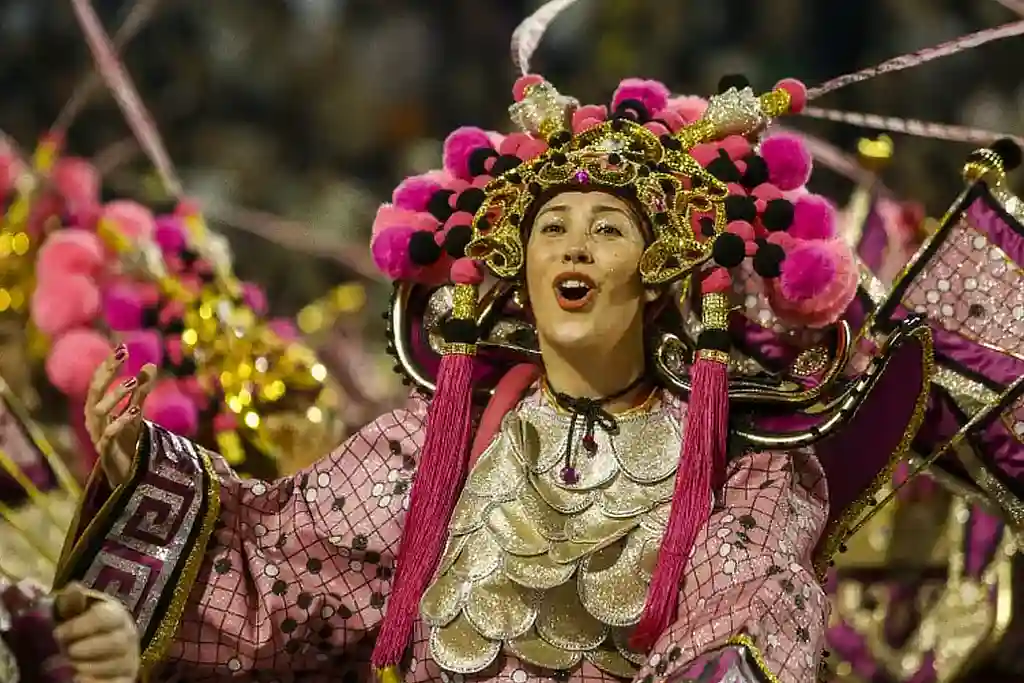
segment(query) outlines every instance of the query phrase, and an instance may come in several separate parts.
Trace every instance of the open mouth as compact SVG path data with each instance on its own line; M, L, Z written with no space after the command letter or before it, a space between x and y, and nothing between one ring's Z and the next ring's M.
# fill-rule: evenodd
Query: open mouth
M581 273L563 273L556 278L554 286L556 297L560 306L564 310L580 310L589 304L597 290L596 285L591 278Z

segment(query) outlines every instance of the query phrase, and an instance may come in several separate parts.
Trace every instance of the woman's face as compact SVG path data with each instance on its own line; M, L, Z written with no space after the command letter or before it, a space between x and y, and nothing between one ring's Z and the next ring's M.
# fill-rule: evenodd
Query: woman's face
M628 203L617 197L601 192L563 192L540 206L529 235L526 252L526 278L527 292L542 349L549 346L559 350L588 349L597 350L617 348L624 342L642 344L642 316L645 303L656 298L657 292L644 287L637 267L646 244L640 220Z

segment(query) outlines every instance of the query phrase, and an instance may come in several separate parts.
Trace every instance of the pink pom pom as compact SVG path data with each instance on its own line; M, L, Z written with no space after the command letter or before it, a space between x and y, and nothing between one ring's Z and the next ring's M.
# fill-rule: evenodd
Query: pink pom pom
M78 399L84 398L88 391L92 376L97 369L113 351L113 345L100 334L92 330L79 329L70 332L56 339L53 343L45 363L45 367L48 379L55 387L67 396Z
M611 109L616 110L623 101L631 99L640 101L644 106L651 117L656 117L667 105L670 93L667 87L658 81L631 78L621 81L613 96Z
M7 194L12 191L18 179L28 168L12 148L6 145L0 144L0 198L6 197Z
M754 227L749 222L738 220L729 223L726 228L728 232L735 234L740 237L745 241L752 241L755 237Z
M836 213L832 203L819 195L809 194L795 201L793 222L788 231L793 237L804 240L825 240L832 239L836 234Z
M197 406L185 393L181 391L173 380L166 380L157 384L146 400L143 410L145 416L153 422L176 434L187 437L194 436L198 429L199 417Z
M470 181L474 176L469 169L469 157L476 149L485 148L493 149L490 139L484 130L473 127L461 127L452 132L444 142L443 155L444 168L455 177Z
M409 244L413 234L418 231L409 227L392 227L374 235L371 245L371 251L374 262L380 271L392 280L409 279L415 267L409 258Z
M718 293L727 292L732 286L732 279L730 274L727 269L720 267L715 267L707 276L701 284L701 291L706 294L709 293Z
M518 132L507 135L496 148L500 155L515 155L522 145L532 138L528 133Z
M760 153L768 168L770 181L781 190L786 191L793 190L806 184L810 177L812 169L812 159L803 142L800 138L790 135L780 134L766 138L761 144Z
M694 147L690 150L690 154L701 166L705 167L719 157L717 144L703 143Z
M444 188L435 179L420 175L407 178L394 190L392 197L393 202L396 207L410 211L419 212L425 211L432 196L438 191Z
M765 202L775 199L779 199L783 197L783 193L775 186L769 183L762 183L756 187L751 191L751 195L757 199L767 201Z
M36 265L37 277L42 283L52 277L59 277L70 274L94 277L102 270L106 258L103 246L96 234L79 230L62 230L53 233L48 237L40 249Z
M663 124L657 121L650 121L643 126L657 136L667 135L671 133L670 129Z
M104 318L109 328L115 331L127 331L141 328L145 303L142 295L135 287L125 284L116 284L107 288L103 295L103 308Z
M155 227L154 238L164 254L176 254L184 250L187 244L187 237L186 228L181 218L173 215L164 215L156 218L154 222Z
M103 208L101 220L111 222L118 232L125 235L134 241L139 241L151 238L155 232L156 228L155 220L152 213L144 206L136 202L128 200L116 200L106 204Z
M69 211L74 212L84 207L97 204L99 200L100 190L100 180L99 173L91 163L83 159L74 157L64 157L56 160L50 174L50 179L57 192L63 199Z
M782 277L766 284L771 307L781 319L789 324L812 328L821 328L834 323L841 318L856 294L859 278L859 271L856 259L847 245L840 238L825 242L807 242L797 243L788 250L786 259L782 263Z
M522 76L515 81L512 92L514 101L518 102L522 101L526 94L527 89L532 86L543 83L545 79L539 75L535 74L528 74Z
M795 114L802 112L806 105L807 101L807 91L806 87L801 81L792 78L788 78L782 80L775 85L776 89L785 89L789 94L791 99L790 108L790 113Z
M94 283L87 277L75 274L66 274L62 276L54 275L39 284L33 294L31 302L31 318L39 330L50 336L56 336L76 328L89 325L100 312L100 292Z
M427 213L415 212L399 208L389 204L383 204L378 208L372 228L372 234L376 235L388 229L398 227L405 227L417 230L434 230L437 226L437 220Z
M159 332L152 330L138 330L124 333L121 340L128 350L129 357L125 365L126 372L133 375L138 373L144 365L149 364L160 366L163 361L164 349L163 339Z
M752 150L750 142L741 136L733 135L725 138L719 143L721 148L725 150L731 160L738 161L749 155Z
M213 420L213 425L215 433L219 433L234 430L238 428L238 421L236 416L231 413L224 412L216 415Z
M607 120L608 112L607 107L600 105L586 105L580 107L573 112L571 124L574 132L578 133L597 125Z
M473 285L479 285L483 280L483 270L479 263L469 258L459 258L452 264L450 272L451 281L456 284Z
M547 142L541 139L534 139L532 138L521 145L517 151L516 156L523 161L529 161L538 157L548 150L548 146Z
M824 293L836 275L836 266L830 253L822 247L812 242L803 244L787 253L782 265L782 273L779 284L781 294L788 300L794 302L802 302L819 297Z
M704 114L708 106L708 101L703 98L695 96L679 96L668 101L666 108L670 110L682 118L687 124L692 123L700 119Z
M266 295L260 286L253 283L244 283L242 286L242 294L245 304L258 315L262 316L266 314L268 307Z
M286 342L296 342L300 337L300 333L293 321L283 318L278 318L269 321L268 326L280 339Z
M743 197L747 196L747 189L739 183L727 183L727 188L730 195L738 196Z

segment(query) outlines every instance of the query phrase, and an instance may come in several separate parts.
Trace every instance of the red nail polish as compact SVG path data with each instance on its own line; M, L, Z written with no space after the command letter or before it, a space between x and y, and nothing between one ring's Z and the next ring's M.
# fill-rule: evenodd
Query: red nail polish
M123 382L123 386L128 389L134 388L138 383L137 379L135 377L131 377Z
M114 354L116 359L120 361L124 359L127 355L127 349L125 345L121 343L116 349Z

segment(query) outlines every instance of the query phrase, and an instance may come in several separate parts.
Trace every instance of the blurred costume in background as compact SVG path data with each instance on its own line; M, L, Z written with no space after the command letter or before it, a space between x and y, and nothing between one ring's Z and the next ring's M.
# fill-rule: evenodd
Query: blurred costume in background
M0 577L0 683L72 683L75 679L75 671L64 655L54 635L56 624L53 600L42 591L28 583L12 584Z
M920 311L922 302L942 302L932 317L945 320L937 334L936 343L945 342L946 353L937 352L937 371L930 401L931 425L946 430L929 436L927 426L915 446L918 462L928 455L945 454L926 474L907 482L913 466L904 462L886 493L898 487L900 492L850 540L847 552L837 558L833 578L830 677L840 681L978 681L1015 680L1024 672L1013 656L1020 644L1014 612L1024 585L1015 539L1020 524L1007 524L994 496L984 494L947 450L988 461L995 472L1021 457L1020 443L1009 440L1016 421L1011 408L1000 408L1000 386L1005 390L1011 377L993 370L1018 355L1004 344L980 349L970 328L956 324L958 314L948 307L962 295L957 305L992 310L1005 293L992 278L1020 269L1008 255L1019 249L1020 217L1012 212L1019 203L1005 188L1000 158L987 156L992 165L979 169L977 156L967 168L968 179L984 178L987 187L968 191L983 198L994 219L983 224L984 210L976 205L972 215L958 202L937 239L951 240L950 231L962 231L959 241L981 251L975 258L963 250L944 264L931 263L941 274L913 308ZM861 297L883 304L892 285L916 252L916 265L902 278L912 277L943 251L917 253L921 242L940 227L936 221L925 221L917 208L893 201L877 181L860 184L848 206L846 235L865 267ZM980 428L988 437L972 436L977 428L956 429L955 423L936 414L949 399L957 402L961 427L973 416L1001 413L1002 427ZM861 141L859 148L864 166L876 172L892 152L891 142L884 138ZM1010 307L1011 316L1001 316L1010 329L1024 318L1024 309ZM984 482L991 480L984 470L974 469ZM968 339L957 342L949 330ZM992 233L978 228L992 226Z

